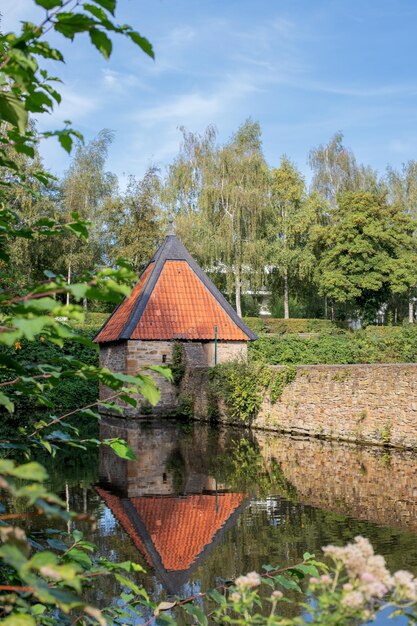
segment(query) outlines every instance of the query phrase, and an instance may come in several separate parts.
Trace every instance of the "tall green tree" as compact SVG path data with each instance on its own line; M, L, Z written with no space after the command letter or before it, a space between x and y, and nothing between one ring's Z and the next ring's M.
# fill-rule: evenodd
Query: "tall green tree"
M308 157L309 164L313 172L312 188L318 192L329 202L331 207L337 206L338 195L348 191L375 191L378 186L376 174L370 167L357 164L355 156L351 150L343 145L343 136L342 132L336 132L328 142L310 150Z
M417 238L417 161L411 160L402 165L401 171L396 170L390 167L387 168L387 184L391 201L400 206L405 213L411 217L415 225L415 229L414 236ZM408 318L410 323L414 323L414 306L417 288L414 286L409 295L409 313Z
M149 167L141 179L131 176L125 193L108 199L104 206L107 224L106 255L111 264L115 264L116 260L121 257L129 261L136 272L140 272L144 267L162 238L164 230L164 216L161 197L161 183L158 169L154 167Z
M314 258L307 244L310 229L315 221L315 212L314 203L307 198L304 179L291 161L284 156L281 160L280 166L271 171L271 213L267 225L269 244L269 261L273 268L283 282L284 289L284 316L286 320L290 317L289 304L289 286L292 277L306 279L312 268Z
M267 209L268 171L262 151L260 123L247 120L224 146L217 145L214 131L210 128L203 137L185 133L185 141L180 155L171 171L169 186L171 190L171 206L179 211L178 227L180 232L188 233L187 239L192 250L196 252L202 262L213 268L213 264L225 271L228 293L233 292L237 314L242 315L241 295L243 287L250 284L255 285L260 279L265 263L265 232L264 217ZM185 206L181 206L182 199Z
M368 192L347 192L338 197L338 208L333 220L314 228L312 238L315 248L318 252L318 262L315 269L316 280L322 294L328 294L340 303L349 303L354 311L359 317L373 320L379 307L387 300L390 294L405 294L415 285L415 269L417 262L417 256L413 234L414 224L411 218L397 205L389 204L384 195Z
M35 282L45 279L44 269L55 264L59 256L55 238L45 239L40 231L31 233L32 226L42 219L57 219L59 215L57 198L59 194L57 182L53 177L48 175L44 183L37 179L37 174L43 167L39 152L35 146L33 156L16 153L12 145L8 150L8 157L13 159L19 169L20 175L24 176L25 185L20 185L15 172L0 168L0 183L3 188L4 199L15 218L15 228L22 232L26 232L28 236L8 241L8 253L13 262L9 263L3 262L0 273L0 284L3 289L21 290L32 286Z
M69 222L75 212L81 219L91 222L88 242L82 240L74 234L67 237L63 245L63 254L61 258L64 265L68 284L72 281L75 275L79 275L84 271L89 271L103 262L104 255L105 239L108 235L106 224L104 208L105 200L115 194L117 187L117 177L105 169L108 150L113 138L113 132L104 129L98 136L87 144L78 143L72 162L62 182L62 220Z

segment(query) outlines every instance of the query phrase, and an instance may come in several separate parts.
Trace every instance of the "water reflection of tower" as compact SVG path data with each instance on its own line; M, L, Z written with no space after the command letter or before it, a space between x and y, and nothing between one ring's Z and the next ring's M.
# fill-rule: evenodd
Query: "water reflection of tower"
M148 427L116 418L107 418L101 422L101 438L121 437L127 441L136 454L136 461L127 462L117 457L108 448L102 447L100 454L100 485L96 489L170 593L176 593L189 579L192 572L222 538L227 530L233 526L248 501L247 494L228 491L226 485L217 483L214 477L209 474L204 455L204 437L192 442L193 454L189 454L190 445L184 445L184 438L179 436L179 426L175 423L160 425L154 423Z

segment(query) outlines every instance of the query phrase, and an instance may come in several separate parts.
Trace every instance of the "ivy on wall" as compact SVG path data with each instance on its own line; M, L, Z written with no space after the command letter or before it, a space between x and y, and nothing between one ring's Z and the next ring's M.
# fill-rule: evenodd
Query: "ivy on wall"
M246 425L250 425L257 415L264 399L268 392L272 403L279 401L286 385L294 380L297 370L293 365L275 370L267 366L252 363L236 362L231 362L217 365L211 370L209 380L209 417L215 419L219 417L220 413L225 412L229 422L242 422Z

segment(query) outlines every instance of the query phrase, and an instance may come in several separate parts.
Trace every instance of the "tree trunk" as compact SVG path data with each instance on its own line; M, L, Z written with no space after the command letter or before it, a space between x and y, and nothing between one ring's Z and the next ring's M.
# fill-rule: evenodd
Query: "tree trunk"
M289 293L288 276L288 272L289 271L285 270L284 275L284 317L285 319L289 319Z
M238 269L236 270L235 279L235 295L236 311L239 317L242 317L241 302L241 288L240 267L238 271Z
M86 297L84 297L83 300L83 308L84 312L87 312L88 308L88 302Z
M414 302L412 298L410 298L409 303L409 323L412 324L414 323Z
M70 285L71 283L71 264L70 261L68 265L67 276L67 284ZM66 299L66 305L68 306L70 303L70 296L69 292L67 292Z
M334 322L336 318L335 307L335 303L333 297L331 300L331 321L333 321Z
M324 297L324 319L328 319L328 299L326 294Z
M398 308L399 307L395 306L394 311L394 324L397 324L398 318Z

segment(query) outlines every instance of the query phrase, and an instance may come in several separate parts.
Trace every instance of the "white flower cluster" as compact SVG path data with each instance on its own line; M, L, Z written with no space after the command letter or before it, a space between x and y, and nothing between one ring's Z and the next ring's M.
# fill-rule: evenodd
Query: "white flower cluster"
M246 588L248 589L255 588L261 584L261 579L260 575L256 572L249 572L246 576L242 576L238 577L235 581L235 585L238 589L242 589Z
M335 561L343 564L348 574L350 582L343 585L344 594L342 600L344 606L354 609L362 607L366 604L380 600L391 591L397 601L417 601L417 580L407 571L398 571L392 576L387 568L383 557L375 554L373 548L368 539L358 535L353 542L341 547L330 545L322 549L324 553Z

